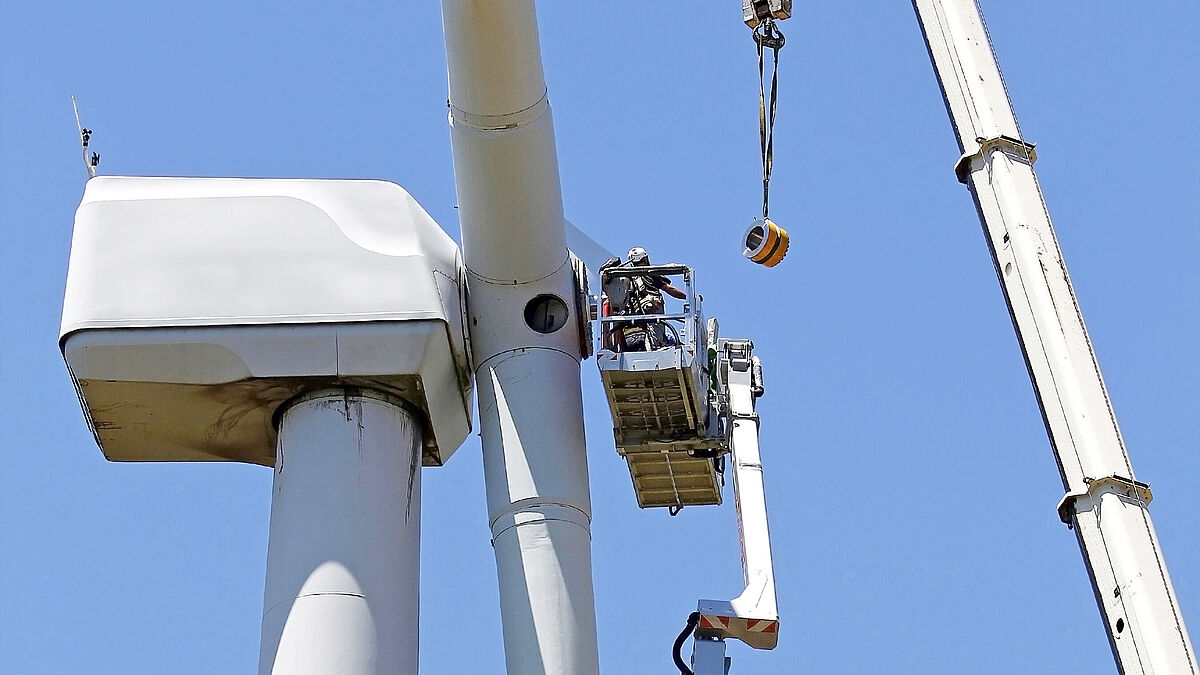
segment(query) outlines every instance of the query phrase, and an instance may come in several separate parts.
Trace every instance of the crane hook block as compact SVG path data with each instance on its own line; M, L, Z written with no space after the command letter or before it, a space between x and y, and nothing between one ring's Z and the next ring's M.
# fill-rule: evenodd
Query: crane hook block
M791 16L792 0L743 0L743 10L745 22L751 29L756 28L764 19L786 19Z
M743 256L756 263L769 267L773 267L783 260L789 248L789 236L787 232L769 219L761 218L754 220L744 236L744 245Z

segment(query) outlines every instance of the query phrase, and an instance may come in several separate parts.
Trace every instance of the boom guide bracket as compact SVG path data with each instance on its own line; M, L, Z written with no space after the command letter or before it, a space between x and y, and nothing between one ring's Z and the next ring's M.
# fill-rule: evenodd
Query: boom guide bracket
M1068 492L1060 501L1056 509L1062 522L1072 528L1072 517L1080 513L1075 506L1078 501L1085 498L1094 503L1097 497L1104 493L1114 493L1131 500L1145 508L1151 501L1153 497L1149 484L1115 474L1111 476L1094 479L1085 477L1086 488L1080 491Z
M1029 143L1017 138L1002 135L997 137L987 139L980 137L975 140L980 146L977 152L969 154L964 153L956 162L954 169L955 174L960 183L967 184L969 175L972 171L972 165L976 159L982 160L994 150L1000 150L1009 156L1019 161L1032 165L1037 159L1035 144Z

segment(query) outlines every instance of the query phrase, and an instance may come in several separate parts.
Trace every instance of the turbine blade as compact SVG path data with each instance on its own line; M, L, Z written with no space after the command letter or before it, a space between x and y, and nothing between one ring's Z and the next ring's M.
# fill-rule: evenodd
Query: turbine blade
M568 220L564 220L568 247L573 256L583 261L587 267L589 284L592 293L599 293L599 282L598 271L600 266L608 259L617 256L607 248L599 243Z

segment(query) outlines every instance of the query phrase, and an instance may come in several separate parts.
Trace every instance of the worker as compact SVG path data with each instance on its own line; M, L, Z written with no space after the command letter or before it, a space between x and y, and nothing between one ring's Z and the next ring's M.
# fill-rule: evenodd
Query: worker
M662 314L665 308L663 292L681 300L686 299L686 293L672 285L667 276L647 274L629 277L630 286L622 313L632 315ZM624 347L626 351L647 351L669 346L665 321L638 321L622 326ZM647 251L641 247L633 247L628 251L627 264L632 267L649 266L650 262Z

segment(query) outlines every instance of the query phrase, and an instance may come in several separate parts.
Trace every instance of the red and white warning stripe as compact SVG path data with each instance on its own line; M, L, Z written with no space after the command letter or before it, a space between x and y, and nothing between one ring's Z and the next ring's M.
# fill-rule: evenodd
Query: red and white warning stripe
M746 619L746 628L747 632L777 633L779 624L777 620L760 620Z
M702 614L699 621L699 628L707 630L715 630L733 634L744 632L763 633L773 634L778 632L779 620L742 619L741 618Z

